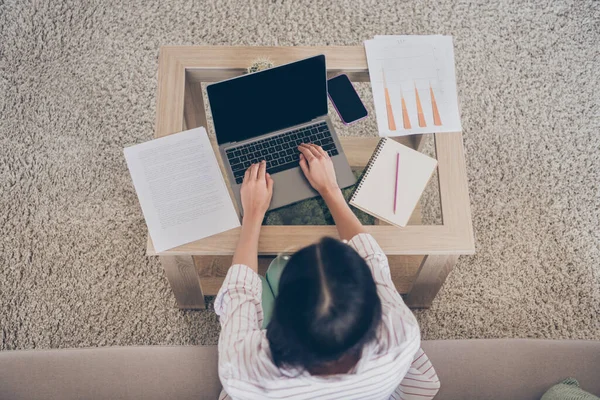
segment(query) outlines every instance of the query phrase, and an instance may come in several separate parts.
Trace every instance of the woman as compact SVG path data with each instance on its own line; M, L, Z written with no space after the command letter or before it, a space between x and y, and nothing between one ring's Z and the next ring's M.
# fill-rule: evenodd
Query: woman
M323 197L333 216L340 237L344 242L328 238L298 251L288 261L282 273L271 321L265 330L261 330L264 315L261 303L262 283L257 271L257 250L262 220L271 200L273 181L265 169L265 162L253 165L246 171L241 191L244 214L240 238L233 259L233 264L215 301L215 309L220 318L222 328L219 340L219 374L224 390L219 398L246 399L424 399L435 397L440 385L435 370L420 347L420 334L417 322L392 283L387 258L372 236L368 235L345 201L337 184L333 164L326 152L316 145L303 144L299 147L301 169L312 186Z

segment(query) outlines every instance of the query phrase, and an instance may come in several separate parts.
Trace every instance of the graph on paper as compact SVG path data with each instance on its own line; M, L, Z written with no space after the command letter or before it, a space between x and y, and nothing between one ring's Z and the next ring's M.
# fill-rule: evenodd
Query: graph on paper
M436 35L434 36L378 36L373 40L365 41L365 46L371 81L378 126L380 136L400 136L414 134L442 132L454 132L462 130L458 106L452 37Z

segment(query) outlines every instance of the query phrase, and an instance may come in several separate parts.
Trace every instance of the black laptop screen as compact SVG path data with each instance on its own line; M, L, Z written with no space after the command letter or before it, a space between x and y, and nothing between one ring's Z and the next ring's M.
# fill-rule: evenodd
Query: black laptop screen
M217 138L219 144L243 140L303 123L327 114L327 89L325 56L321 55L294 63L207 86L207 91Z

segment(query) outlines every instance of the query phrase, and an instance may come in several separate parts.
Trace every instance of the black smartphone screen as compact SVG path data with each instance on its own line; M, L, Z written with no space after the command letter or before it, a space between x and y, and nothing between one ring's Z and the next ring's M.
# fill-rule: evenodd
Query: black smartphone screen
M327 80L328 88L328 93L330 98L340 117L346 125L366 117L368 114L367 110L355 90L347 75L340 75Z

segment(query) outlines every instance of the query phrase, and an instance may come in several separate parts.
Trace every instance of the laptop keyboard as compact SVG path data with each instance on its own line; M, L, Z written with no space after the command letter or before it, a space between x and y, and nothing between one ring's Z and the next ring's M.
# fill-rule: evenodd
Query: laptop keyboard
M225 151L234 174L235 179L238 184L242 183L245 172L251 164L266 160L267 165L266 170L269 174L274 174L298 166L299 158L299 151L297 147L302 143L311 143L319 145L331 156L339 154L326 122L320 122L320 123L291 131L272 137L253 142L242 146L229 149Z

